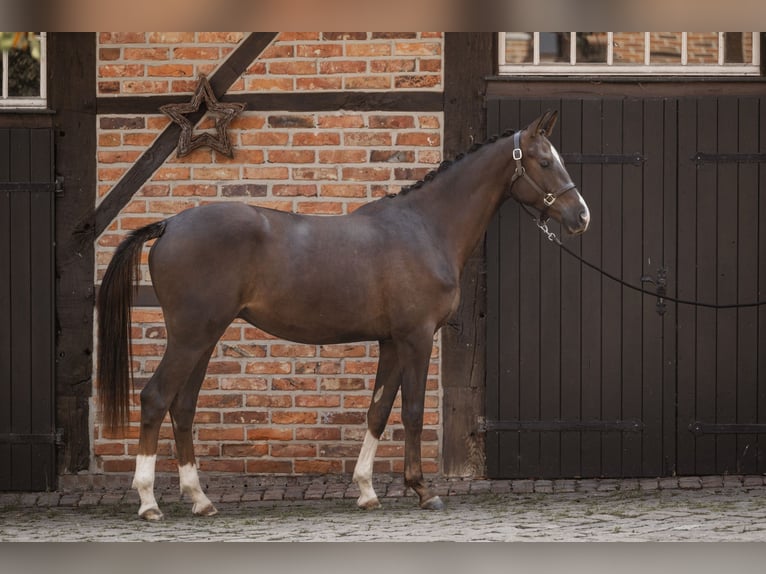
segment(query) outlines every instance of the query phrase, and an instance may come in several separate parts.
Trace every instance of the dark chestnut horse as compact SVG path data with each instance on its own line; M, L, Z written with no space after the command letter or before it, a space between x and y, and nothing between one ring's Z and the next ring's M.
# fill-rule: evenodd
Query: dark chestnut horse
M193 501L193 514L212 515L217 511L202 491L197 474L192 441L192 425L198 395L213 348L230 323L239 317L278 337L308 344L329 344L372 340L380 342L380 357L372 399L367 416L368 428L353 475L360 488L359 507L372 508L380 505L372 486L373 458L397 392L401 389L405 447L405 484L418 493L421 508L439 509L443 505L424 483L421 466L421 438L427 371L435 333L458 306L462 269L502 202L511 196L560 222L571 235L584 232L589 224L589 211L548 138L558 115L550 110L518 133L497 138L432 173L409 189L362 206L350 215L332 217L308 216L232 203L222 203L195 208L135 231L119 245L104 277L98 299L99 337L98 371L100 403L106 425L114 430L126 425L130 388L130 311L133 282L144 241L159 238L151 249L149 263L154 289L163 310L167 328L167 348L162 361L141 394L141 425L134 483L141 500L139 515L151 521L162 517L153 493L157 440L163 418L170 411L176 443L181 488Z

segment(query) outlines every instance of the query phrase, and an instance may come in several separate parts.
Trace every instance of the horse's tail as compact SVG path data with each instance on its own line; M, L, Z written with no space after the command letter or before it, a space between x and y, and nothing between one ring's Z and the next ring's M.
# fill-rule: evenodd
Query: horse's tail
M160 237L165 231L166 221L160 221L134 231L118 246L103 278L97 299L98 323L98 355L99 403L105 426L113 431L124 429L128 420L129 400L132 389L132 374L130 366L132 358L131 335L131 310L135 280L138 276L142 247L146 241Z

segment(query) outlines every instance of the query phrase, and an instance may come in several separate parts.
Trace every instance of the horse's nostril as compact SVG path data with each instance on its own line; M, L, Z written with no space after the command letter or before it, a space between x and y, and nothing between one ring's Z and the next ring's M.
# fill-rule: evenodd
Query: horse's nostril
M584 223L588 221L589 221L589 212L586 210L582 210L579 215L580 221Z

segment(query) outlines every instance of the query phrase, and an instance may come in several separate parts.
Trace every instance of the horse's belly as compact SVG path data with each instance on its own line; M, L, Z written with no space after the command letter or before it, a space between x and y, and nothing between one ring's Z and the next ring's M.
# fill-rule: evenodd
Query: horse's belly
M340 307L336 304L323 304L320 300L309 304L284 302L270 304L266 302L250 306L239 314L242 318L261 329L279 338L306 344L331 344L383 339L388 337L389 331L385 318L374 314L367 308L356 309Z

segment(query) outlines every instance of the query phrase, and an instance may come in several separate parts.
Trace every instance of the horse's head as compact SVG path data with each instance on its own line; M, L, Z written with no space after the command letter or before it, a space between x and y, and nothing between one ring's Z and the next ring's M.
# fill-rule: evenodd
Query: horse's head
M558 112L549 110L534 121L526 128L514 134L513 158L515 162L515 171L512 179L510 193L521 203L536 208L540 213L541 221L551 217L560 223L567 232L576 235L584 232L588 227L590 220L589 209L570 177L557 150L548 139L558 118Z

